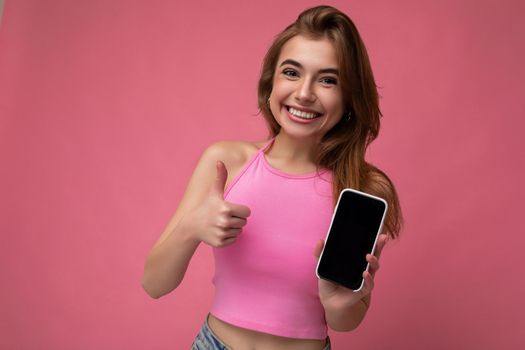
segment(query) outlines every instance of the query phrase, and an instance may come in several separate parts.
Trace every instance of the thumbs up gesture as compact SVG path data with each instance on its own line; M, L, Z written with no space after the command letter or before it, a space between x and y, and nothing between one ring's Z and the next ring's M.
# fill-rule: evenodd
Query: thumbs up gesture
M250 214L250 209L246 206L239 204L230 203L224 200L224 189L228 174L226 167L222 161L217 161L216 168L217 173L216 178L207 195L199 206L194 211L191 216L195 230L194 231L198 240L214 247L225 247L235 242L238 236L247 222L247 218Z

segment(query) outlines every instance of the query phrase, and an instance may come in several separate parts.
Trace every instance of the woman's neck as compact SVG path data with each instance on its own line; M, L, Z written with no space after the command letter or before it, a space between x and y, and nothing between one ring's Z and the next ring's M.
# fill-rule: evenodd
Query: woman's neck
M270 149L267 153L268 156L281 161L281 162L296 165L304 164L306 166L315 164L315 156L319 141L312 138L304 138L300 139L291 137L288 135L280 132L276 137Z

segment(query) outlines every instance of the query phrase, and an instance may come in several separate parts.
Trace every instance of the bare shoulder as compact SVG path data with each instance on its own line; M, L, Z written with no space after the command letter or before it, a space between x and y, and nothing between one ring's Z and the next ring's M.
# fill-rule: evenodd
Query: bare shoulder
M258 149L255 142L242 141L224 140L222 141L218 141L213 143L207 147L203 154L206 158L223 161L226 166L235 166L236 164L245 162L250 155Z
M255 141L257 142L234 140L225 140L212 143L204 152L201 158L201 161L207 162L211 168L215 166L216 161L220 160L224 163L228 172L228 177L226 187L232 179L235 178L243 166L262 146L266 141Z

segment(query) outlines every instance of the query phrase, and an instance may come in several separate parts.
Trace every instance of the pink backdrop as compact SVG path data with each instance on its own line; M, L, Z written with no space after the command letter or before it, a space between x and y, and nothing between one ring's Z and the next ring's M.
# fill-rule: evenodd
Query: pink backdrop
M282 1L133 1L115 0L69 1L7 0L0 31L0 277L0 349L187 349L207 313L213 291L210 279L213 271L210 248L200 247L181 288L159 300L151 300L139 286L145 257L177 206L199 154L211 142L221 139L261 140L267 132L257 113L255 91L261 60L273 36L315 1L292 2L284 6ZM328 1L348 13L357 23L368 48L382 97L383 131L371 150L369 158L390 174L398 187L407 220L401 239L385 249L370 312L358 330L345 334L331 333L335 349L521 349L525 287L521 257L524 240L523 202L525 90L523 4L517 1L339 1Z

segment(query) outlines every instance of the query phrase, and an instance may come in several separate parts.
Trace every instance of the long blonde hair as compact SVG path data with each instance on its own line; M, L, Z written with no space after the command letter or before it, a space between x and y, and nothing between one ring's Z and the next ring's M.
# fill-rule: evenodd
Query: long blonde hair
M379 133L381 113L377 88L365 46L354 24L347 15L330 6L319 6L303 11L297 19L275 38L264 59L258 86L258 102L259 108L268 126L271 137L277 136L281 128L274 118L267 102L271 94L274 74L278 58L284 44L294 36L303 35L313 39L326 37L334 44L338 57L340 73L339 77L344 101L345 112L339 123L326 133L319 143L316 160L317 166L331 170L333 181L333 202L334 206L341 190L348 187L363 191L383 198L387 201L389 208L385 222L385 230L390 238L397 238L401 229L403 219L398 196L392 182L385 173L365 160L366 149ZM351 114L350 120L345 116Z

